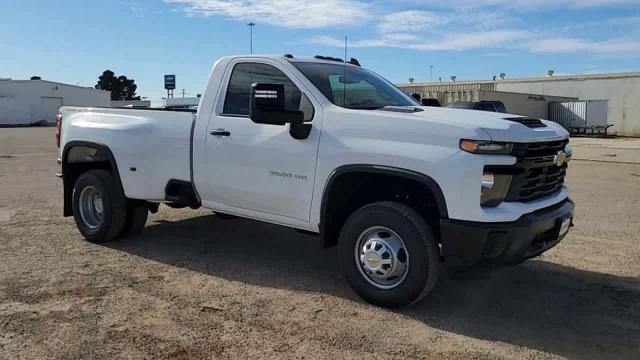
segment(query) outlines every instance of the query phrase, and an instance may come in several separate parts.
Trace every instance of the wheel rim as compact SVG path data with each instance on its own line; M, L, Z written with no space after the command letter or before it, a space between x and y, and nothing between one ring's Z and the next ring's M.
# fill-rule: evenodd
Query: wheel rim
M79 205L80 215L84 223L88 228L93 229L97 228L103 222L103 211L104 211L102 199L102 194L95 188L91 186L86 186L81 192L79 198Z
M372 285L380 289L391 289L401 284L406 277L409 267L409 254L401 237L396 233L388 228L380 226L375 226L365 230L360 234L356 243L354 254L357 266L362 276Z

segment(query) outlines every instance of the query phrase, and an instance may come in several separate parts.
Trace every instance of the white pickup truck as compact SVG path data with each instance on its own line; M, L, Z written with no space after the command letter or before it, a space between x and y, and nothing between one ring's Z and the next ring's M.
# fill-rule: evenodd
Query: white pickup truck
M491 264L516 264L540 254L559 243L572 225L574 206L563 183L571 153L566 130L552 122L506 114L421 106L382 77L361 67L356 59L348 61L322 56L299 58L288 54L283 56L226 56L215 63L197 113L160 110L62 107L58 119L58 146L64 189L64 216L74 216L78 228L87 241L104 242L131 235L143 230L149 211L156 211L161 202L173 207L206 207L223 217L238 216L286 226L319 235L323 247L337 246L344 275L358 294L371 303L388 307L399 307L420 301L434 287L443 263L455 269Z

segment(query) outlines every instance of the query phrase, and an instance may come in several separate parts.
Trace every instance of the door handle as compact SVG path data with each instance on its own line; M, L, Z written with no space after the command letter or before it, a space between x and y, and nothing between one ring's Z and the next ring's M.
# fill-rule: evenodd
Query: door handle
M230 136L230 132L224 129L217 129L215 130L210 130L210 135L219 136Z

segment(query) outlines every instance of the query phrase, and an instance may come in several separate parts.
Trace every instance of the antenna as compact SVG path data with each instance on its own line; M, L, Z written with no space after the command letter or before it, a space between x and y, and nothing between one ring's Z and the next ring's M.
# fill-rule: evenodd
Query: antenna
M348 38L345 34L344 58L344 71L343 92L343 106L346 107L346 100L347 70L348 72L347 60Z

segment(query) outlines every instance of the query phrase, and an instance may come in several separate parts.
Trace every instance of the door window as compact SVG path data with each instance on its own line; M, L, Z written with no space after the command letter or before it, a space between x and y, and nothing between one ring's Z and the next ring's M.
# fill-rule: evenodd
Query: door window
M305 120L311 120L313 117L313 107L310 102L295 85L284 73L271 65L256 63L241 63L234 66L225 98L223 114L228 115L236 115L249 116L250 92L250 88L253 83L261 83L282 84L285 88L285 108L288 110L302 110L305 114Z

